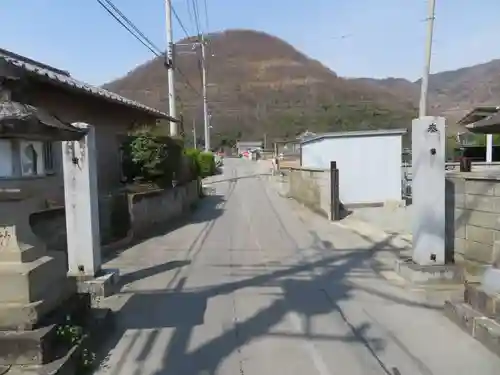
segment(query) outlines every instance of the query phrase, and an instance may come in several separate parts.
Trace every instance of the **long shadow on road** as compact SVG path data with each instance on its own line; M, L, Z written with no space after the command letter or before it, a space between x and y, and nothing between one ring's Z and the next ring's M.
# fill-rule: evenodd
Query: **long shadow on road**
M213 195L204 197L180 217L164 222L152 226L146 231L134 234L133 240L125 245L115 249L111 252L105 255L105 261L109 261L115 258L125 251L151 238L162 236L188 225L199 223L206 223L205 227L209 227L218 218L224 213L224 206L227 199L222 195Z
M164 354L162 367L154 375L181 374L185 375L206 374L215 374L217 369L225 359L256 338L269 335L272 328L284 319L289 312L296 312L308 322L316 315L328 313L340 314L352 333L344 336L317 334L308 329L302 334L283 332L281 336L314 340L339 341L362 346L371 354L384 373L392 374L379 358L377 353L384 349L385 344L382 339L368 337L370 323L366 322L356 326L349 323L339 306L340 302L350 299L354 290L359 288L343 281L347 274L354 270L363 271L365 262L370 259L377 248L386 248L391 243L389 239L375 245L372 251L364 249L358 251L337 249L335 255L311 262L302 262L287 268L274 270L238 281L211 286L199 291L182 291L180 287L173 291L134 293L119 313L125 318L120 336L128 329L139 330L152 330L144 347L151 348L158 333L153 333L162 328L170 328L174 330ZM271 285L281 287L281 295L267 307L260 310L247 320L239 322L219 336L203 344L192 351L188 351L188 344L195 327L203 324L208 300L217 296L228 295L242 289L252 287L266 287ZM395 298L378 292L378 296L394 302L422 307L428 307L416 303ZM310 279L297 278L305 273L309 273Z
M363 347L379 366L382 373L393 374L395 370L386 368L378 354L386 348L383 339L369 336L371 322L365 322L355 325L350 323L339 304L352 298L355 291L364 291L390 302L423 308L435 308L431 306L406 300L369 288L351 283L346 276L355 271L359 275L373 273L366 265L378 250L391 248L392 237L374 245L368 249L333 249L333 245L327 241L323 241L317 236L312 236L312 243L305 249L295 249L299 255L303 250L312 250L326 254L332 254L313 261L303 260L291 266L264 264L256 266L258 272L241 280L209 286L196 290L183 290L184 279L178 280L176 288L169 284L164 291L134 291L119 313L119 329L108 348L114 348L122 336L130 330L135 332L133 338L121 352L124 357L129 355L138 338L139 332L148 334L140 352L132 361L139 363L148 357L162 328L168 328L172 330L167 347L163 354L162 363L154 375L184 375L215 374L225 359L238 352L247 344L258 337L275 336L316 341L339 341ZM196 327L204 324L206 311L209 300L218 296L231 295L238 308L234 293L249 288L267 288L279 286L279 293L270 305L258 311L246 320L235 322L228 330L190 351L188 346ZM337 314L351 333L345 335L332 335L311 331L313 317L328 313ZM292 311L305 319L304 332L272 332L274 327L283 320ZM190 256L193 260L208 236L215 220L211 220L193 243ZM166 265L138 271L134 278L151 276L166 269ZM114 359L118 365L108 373L119 375L126 358ZM234 178L227 181L231 184L225 200L229 200L238 179ZM177 263L176 277L186 263ZM234 271L237 265L224 265ZM139 365L135 375L141 375ZM279 220L279 214L275 210L275 214Z

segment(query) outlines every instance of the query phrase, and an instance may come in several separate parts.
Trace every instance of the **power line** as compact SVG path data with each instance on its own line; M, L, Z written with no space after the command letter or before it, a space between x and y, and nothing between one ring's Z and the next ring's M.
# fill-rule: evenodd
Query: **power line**
M209 25L209 21L208 10L207 0L204 0L204 6L206 22L206 33L208 33L210 29Z
M190 19L192 25L195 25L195 21L193 17L193 12L191 10L191 4L190 0L186 0L186 5L189 19Z
M150 42L149 39L143 39L139 36L128 26L109 8L106 5L102 0L97 0L97 1L111 16L135 38L144 46L151 51L154 55L158 57L162 55L161 54L160 50L155 47L155 45ZM106 2L109 0L105 0Z
M110 0L96 0L106 11L110 15L135 38L142 44L152 52L155 56L160 57L164 54L163 53L125 14ZM189 80L183 72L177 67L176 69L184 79L186 84L196 93L199 95L201 95L193 86ZM182 22L175 11L174 14L178 20L182 28L183 26ZM119 16L115 15L118 14Z
M120 10L111 0L103 0L108 4L115 10L118 15L122 17L125 21L129 25L151 46L157 51L159 52L162 50L156 46L136 25L122 12Z
M181 68L176 67L176 69L180 75L184 78L185 82L196 94L201 95L199 91L195 88L194 87L190 82L186 75L179 69Z
M173 6L171 6L172 12L174 16L178 22L182 29L186 35L187 39L188 38L190 37L189 33L183 23L178 14Z
M200 23L199 18L198 5L197 0L191 0L192 5L193 9L194 16L196 29L198 37L201 34L200 29Z

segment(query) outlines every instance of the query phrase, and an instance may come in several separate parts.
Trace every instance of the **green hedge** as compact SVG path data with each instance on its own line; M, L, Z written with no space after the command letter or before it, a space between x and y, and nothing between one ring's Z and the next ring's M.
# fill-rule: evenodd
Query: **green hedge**
M213 175L216 171L215 160L213 153L209 152L202 152L197 149L189 148L191 149L185 149L184 152L185 155L191 158L193 166L193 172L198 176L203 178L209 176Z
M200 174L200 169L198 161L199 156L200 152L198 149L190 148L186 149L184 149L184 153L191 161L191 169L193 176L196 176L196 179Z
M155 136L151 132L144 130L137 133L127 138L122 146L123 156L123 161L122 168L127 182L147 182L156 184L161 187L171 187L177 172L179 171L183 147L182 143L179 140L168 137Z
M200 175L201 177L205 177L214 175L216 170L214 154L211 152L201 152L198 156L198 160L200 171Z

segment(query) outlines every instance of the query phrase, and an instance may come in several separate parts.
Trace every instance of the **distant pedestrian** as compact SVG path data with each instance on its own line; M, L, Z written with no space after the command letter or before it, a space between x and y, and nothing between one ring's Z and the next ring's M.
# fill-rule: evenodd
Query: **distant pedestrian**
M276 175L278 173L279 169L279 159L277 155L275 154L273 158L273 175Z

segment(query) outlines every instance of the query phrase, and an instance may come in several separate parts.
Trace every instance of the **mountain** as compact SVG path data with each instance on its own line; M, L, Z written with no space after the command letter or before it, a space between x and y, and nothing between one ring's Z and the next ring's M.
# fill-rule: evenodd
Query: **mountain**
M327 131L376 128L396 128L407 127L416 113L415 102L409 97L397 95L388 87L340 77L319 62L311 59L282 40L261 32L245 30L232 30L208 35L209 45L207 49L208 83L208 95L212 117L213 135L228 138L261 139L264 133L269 137L279 137L292 136L305 130L316 131ZM167 110L167 76L163 58L156 58L138 67L122 78L104 85L107 89L156 108ZM190 129L193 119L198 124L197 131L201 136L202 126L201 78L197 54L190 46L182 46L195 40L191 38L180 41L176 47L175 62L180 69L176 76L176 89L179 112L183 113L185 127ZM186 84L186 77L191 86Z
M307 130L318 132L357 129L410 127L411 119L416 116L420 93L420 81L413 82L400 78L375 79L369 78L348 79L340 77L319 62L308 57L284 41L262 32L247 30L230 30L224 32L209 34L207 52L208 90L213 138L232 138L261 139L265 133L269 138L292 136ZM500 60L495 60L487 63L431 75L429 87L429 113L447 116L450 131L457 131L456 121L476 105L498 105L500 101ZM176 75L177 108L183 116L187 134L195 120L197 134L202 135L201 76L197 53L188 45L196 39L191 38L179 41L176 51L175 61L180 70ZM107 89L165 111L168 107L166 91L167 87L167 76L163 58L156 58L138 67L122 78L104 85Z
M431 75L429 81L429 111L435 115L442 115L446 117L451 128L455 126L455 122L476 106L495 106L500 105L500 58L489 62L455 70L436 73ZM403 79L396 78L378 79L361 78L356 80L379 88L393 90L393 92L410 99L417 103L420 93L420 80L413 82Z

